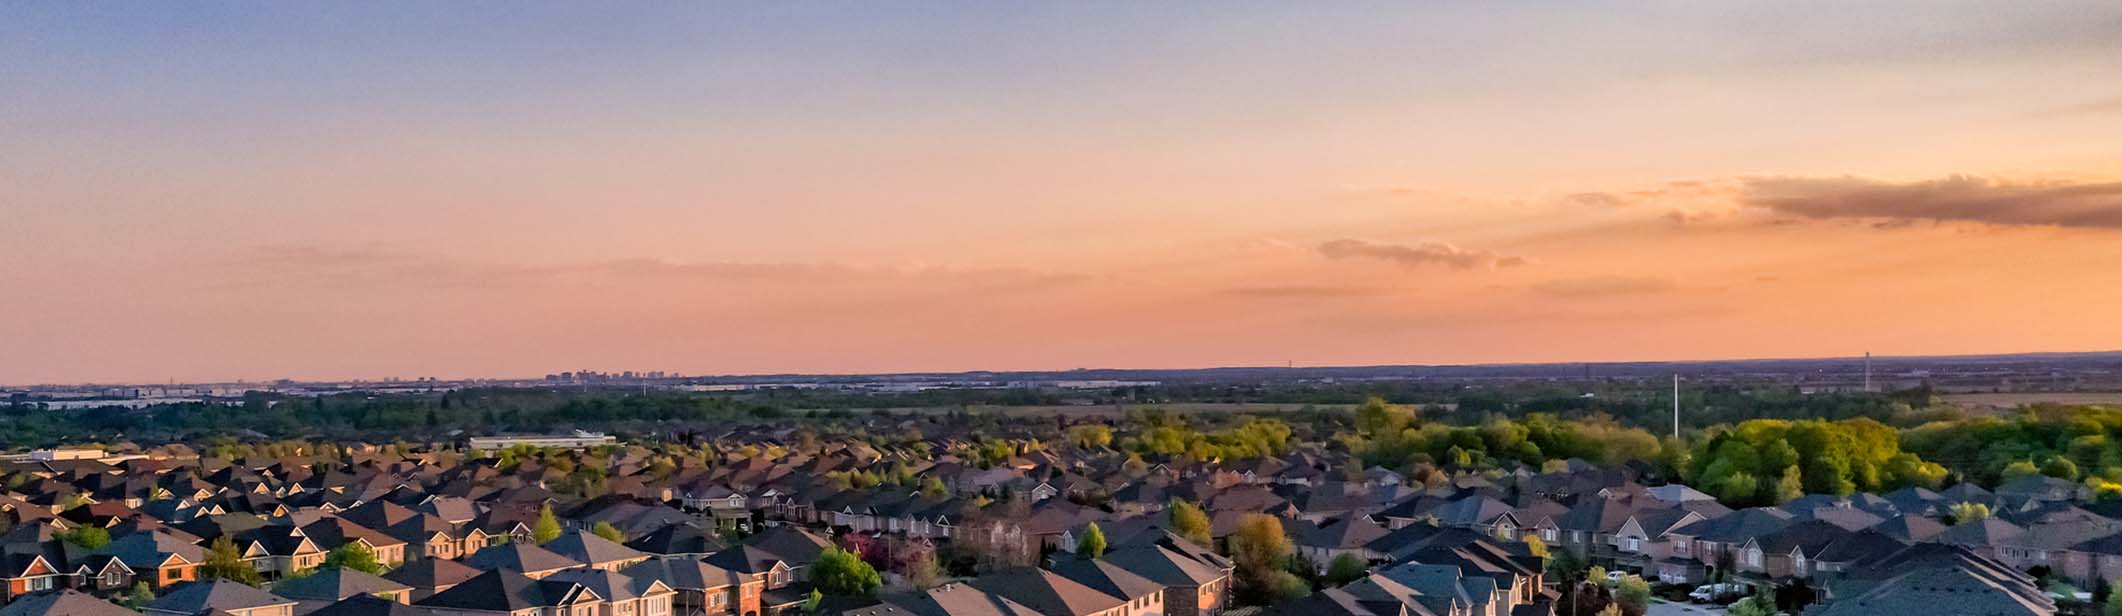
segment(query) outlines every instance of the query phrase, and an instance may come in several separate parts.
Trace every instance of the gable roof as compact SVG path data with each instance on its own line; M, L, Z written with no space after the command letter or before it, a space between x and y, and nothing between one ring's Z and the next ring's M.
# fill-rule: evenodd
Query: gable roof
M271 594L244 584L225 580L209 580L183 583L169 590L145 606L147 610L193 614L213 610L232 611L279 605L294 605L296 601Z
M446 590L421 600L415 604L423 606L481 611L502 611L511 612L533 608L561 606L600 600L595 594L580 584L562 580L535 580L513 571L496 570L489 571Z

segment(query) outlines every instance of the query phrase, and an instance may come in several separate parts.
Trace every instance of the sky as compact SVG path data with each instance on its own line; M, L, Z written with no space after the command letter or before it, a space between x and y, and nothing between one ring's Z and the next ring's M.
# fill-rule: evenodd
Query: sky
M0 384L524 376L579 369L699 374L1533 362L2122 350L2122 50L2122 3L1874 2L988 3L116 3L0 3Z

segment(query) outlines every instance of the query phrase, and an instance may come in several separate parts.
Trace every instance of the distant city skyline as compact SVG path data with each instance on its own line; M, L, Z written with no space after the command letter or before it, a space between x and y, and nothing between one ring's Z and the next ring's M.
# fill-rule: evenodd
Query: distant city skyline
M527 376L589 366L726 374L1618 361L2086 351L2122 349L2122 40L2122 4L2095 2L1702 3L1144 4L773 6L385 2L337 5L15 3L0 9L0 384Z

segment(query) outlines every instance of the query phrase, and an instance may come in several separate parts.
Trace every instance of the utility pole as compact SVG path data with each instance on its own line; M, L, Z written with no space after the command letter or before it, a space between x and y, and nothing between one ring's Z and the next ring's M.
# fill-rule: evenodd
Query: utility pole
M1678 439L1680 435L1680 392L1679 388L1680 378L1676 372L1673 376L1673 438Z

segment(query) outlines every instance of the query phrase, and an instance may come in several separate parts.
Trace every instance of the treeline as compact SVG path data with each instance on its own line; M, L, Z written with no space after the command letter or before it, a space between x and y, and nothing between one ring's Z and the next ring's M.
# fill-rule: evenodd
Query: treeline
M779 410L733 399L668 392L622 393L607 391L569 391L497 389L470 389L428 394L375 395L355 393L314 396L289 396L256 391L230 403L195 402L159 404L137 409L116 406L69 410L49 410L35 404L16 403L0 406L0 443L18 447L98 440L187 441L234 433L269 439L294 438L434 439L457 431L480 433L503 431L541 432L578 427L593 430L621 430L661 421L697 421L770 416Z
M1692 486L1718 497L1720 501L1733 506L1780 504L1807 494L1850 494L1857 491L1883 492L1910 486L1937 488L1948 479L1948 469L1902 449L1900 431L1867 418L1844 420L1750 420L1729 429L1717 430L1693 448L1684 478Z
M1351 426L1334 437L1335 443L1369 464L1403 471L1425 464L1454 469L1502 468L1521 464L1539 468L1549 461L1576 458L1603 464L1619 464L1631 460L1654 462L1665 459L1666 446L1644 429L1622 426L1603 416L1569 419L1546 413L1529 414L1521 420L1493 414L1476 425L1458 425L1442 421L1423 421L1416 409L1373 399L1356 408Z

